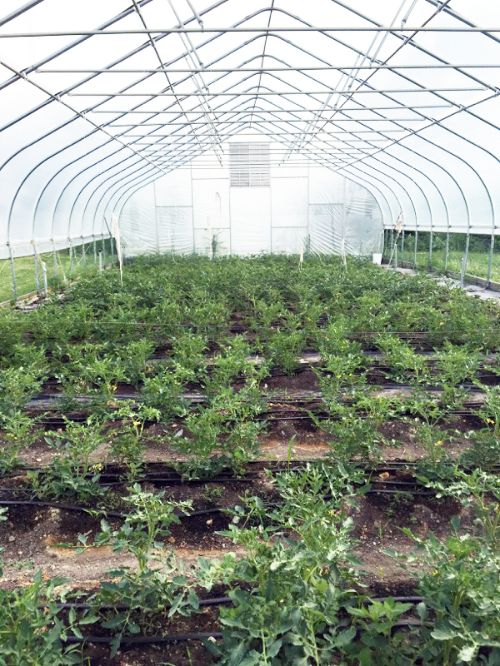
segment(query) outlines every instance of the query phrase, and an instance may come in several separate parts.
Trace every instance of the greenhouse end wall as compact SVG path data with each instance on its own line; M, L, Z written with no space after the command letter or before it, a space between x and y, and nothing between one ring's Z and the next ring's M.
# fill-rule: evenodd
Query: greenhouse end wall
M187 166L175 170L138 191L125 203L120 216L120 226L124 252L128 257L149 252L209 253L248 255L264 252L287 253L313 252L358 255L367 255L381 251L383 240L383 226L382 211L375 197L364 187L331 171L297 156L281 168L278 163L283 148L276 142L265 142L265 137L241 135L227 142L223 147L224 155L230 155L248 144L261 147L262 157L248 162L224 160L225 167L218 166L216 154L212 152L196 158ZM260 181L258 185L251 185L255 180Z

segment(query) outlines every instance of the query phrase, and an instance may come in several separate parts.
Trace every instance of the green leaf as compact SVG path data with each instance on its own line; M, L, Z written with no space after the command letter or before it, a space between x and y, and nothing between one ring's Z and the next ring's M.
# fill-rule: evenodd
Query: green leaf
M349 628L340 632L336 637L334 643L336 647L344 647L351 643L354 638L356 634L356 630L353 626Z
M473 645L474 646L465 646L459 651L458 655L458 659L462 661L467 663L472 661L475 656L477 651L477 647Z
M276 656L279 652L281 648L283 642L282 639L278 639L273 642L267 649L267 653L268 657L272 658Z
M94 623L98 622L100 618L95 614L87 614L79 620L79 624L82 625L94 624Z
M81 631L77 626L73 626L72 629L74 635L78 638L82 640L83 639L83 635Z
M427 614L427 608L424 602L421 602L417 604L416 609L418 617L422 620L424 620Z
M457 632L448 627L440 628L435 629L431 632L431 636L436 640L442 641L454 639L458 636Z
M371 666L373 665L372 654L371 650L368 648L364 648L360 651L359 656L359 666Z

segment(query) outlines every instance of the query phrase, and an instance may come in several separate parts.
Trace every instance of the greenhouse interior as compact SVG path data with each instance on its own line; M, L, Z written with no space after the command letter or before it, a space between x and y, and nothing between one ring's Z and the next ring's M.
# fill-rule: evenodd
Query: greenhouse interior
M500 3L482 0L114 0L2 0L0 18L0 666L104 665L109 666L372 666L498 665L500 654Z

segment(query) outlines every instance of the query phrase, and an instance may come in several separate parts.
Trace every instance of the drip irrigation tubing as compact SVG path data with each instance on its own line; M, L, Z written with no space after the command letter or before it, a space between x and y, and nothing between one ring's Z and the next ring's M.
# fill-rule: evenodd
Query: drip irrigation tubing
M143 646L157 644L167 644L171 643L192 641L219 640L223 639L223 633L214 631L212 632L199 632L180 634L174 634L162 636L131 636L123 637L120 641L120 647ZM115 637L110 637L87 635L80 637L73 636L65 638L62 643L73 644L83 644L88 643L92 644L109 645L114 642ZM416 618L409 618L405 620L399 620L391 625L391 629L395 629L412 628L421 626L425 626L426 623Z
M199 324L193 322L189 323L177 323L167 328L166 323L157 322L137 321L121 319L110 320L104 319L94 319L87 322L87 327L103 326L136 327L147 327L153 330L164 331L166 327L169 331L173 328L180 329L192 329L192 328L221 330L221 328L232 329L242 329L246 331L253 332L252 327L252 322L248 325L235 322L207 323ZM387 328L380 330L368 330L352 331L346 335L347 339L356 339L360 336L374 336L387 334L419 338L429 336L434 338L439 334L444 340L449 332L462 332L463 328L459 326L453 327L447 327L443 334L442 330L431 331L427 330L398 330ZM277 328L280 323L275 323L269 326L259 323L259 327L265 330ZM318 317L317 324L330 323L326 315ZM482 330L497 329L493 323L489 326L482 327ZM50 340L54 339L59 340L58 336L44 336L44 339ZM26 331L26 334L33 335L33 331ZM288 306L291 313L292 311L291 306Z
M131 513L108 510L104 508L92 507L54 501L18 499L0 499L0 506L29 506L43 508L52 508L61 510L101 515L111 518L126 519ZM387 485L386 481L371 481L370 487L363 493L372 495L383 494L395 495L406 494L413 496L432 496L435 492L431 489L423 489L418 482L395 482L392 488L380 487L382 488L373 487L373 484ZM215 506L205 509L201 509L175 513L180 520L184 520L204 516L228 513L236 508L233 506ZM280 502L263 503L266 509L274 509L280 506ZM332 495L325 495L322 500L327 501L332 500Z
M198 632L160 636L130 636L121 638L120 643L120 647L144 646L158 644L166 644L179 642L196 641L202 641L212 639L219 640L223 638L222 632ZM86 643L106 645L110 645L115 641L115 637L111 637L87 635L81 637L69 636L61 642L68 644L79 644Z
M289 392L277 393L264 393L262 397L269 405L278 404L297 404L316 401L323 399L323 392L310 390L302 392L298 391L294 394ZM434 393L440 395L443 391L442 387L432 386L413 386L409 384L403 384L387 382L382 384L367 384L362 387L382 393L386 391L413 391L421 389L429 393ZM122 393L116 392L110 396L102 394L73 396L69 399L82 405L90 403L95 400L109 400L114 401L135 400L140 401L142 394L135 390L130 392ZM68 398L62 394L57 393L41 393L35 396L25 404L25 409L32 409L44 403L49 409L51 404L55 404ZM200 392L181 393L178 398L184 401L194 403L202 403L209 402L210 396ZM472 396L476 394L483 395L485 390L470 383L464 383L456 387L466 390ZM348 404L353 402L348 397L343 401ZM466 399L464 404L470 403L477 404L473 401Z
M327 465L329 460L293 460L267 464L266 461L246 464L249 469L242 474L236 474L230 471L207 478L186 478L174 470L168 464L160 463L152 463L159 468L149 471L145 470L134 480L139 483L159 483L167 485L202 485L216 483L250 483L261 478L265 473L276 474L291 471L299 471L309 465ZM426 460L387 461L376 464L364 461L350 460L347 464L363 469L366 473L376 475L385 472L409 471L416 468ZM114 464L111 470L104 468L100 472L98 482L104 485L123 485L127 483L125 476L127 472L126 466L115 468ZM43 473L47 471L47 467L33 466L19 466L18 472L23 472L29 471ZM493 471L500 471L500 463L495 463L487 467ZM473 470L476 466L466 465L458 465L462 470L469 471ZM17 472L1 478L7 478L20 477ZM94 473L84 476L88 479L94 478ZM258 465L260 469L252 470L252 465Z
M30 506L44 508L52 508L67 511L79 512L92 514L93 513L111 518L116 518L125 519L132 513L114 511L103 508L92 507L68 503L63 503L55 501L14 499L0 499L0 506ZM229 511L235 507L216 506L211 508L178 513L176 514L181 520L208 515L212 515Z
M61 610L68 610L72 609L85 611L86 610L110 611L117 610L129 610L137 607L126 604L95 604L84 602L56 602L54 605ZM415 595L411 596L408 595L404 596L369 596L364 603L369 604L375 602L382 602L390 600L399 603L410 603L415 605L424 601L424 597ZM233 602L229 596L220 596L216 597L210 597L199 599L198 603L199 607L216 607L224 605L231 605ZM172 607L169 605L165 605L162 610L167 610ZM41 604L39 608L47 608L47 605ZM140 606L136 610L143 610Z
M131 606L128 604L94 604L83 602L56 602L55 605L58 609L63 610L75 609L76 610L97 610L101 611L124 610L128 610L136 608L135 606ZM218 597L211 597L199 599L198 603L199 607L208 607L225 605L233 603L229 596L220 596ZM167 610L171 608L171 606L166 604L162 610ZM136 610L143 610L139 605ZM46 608L46 605L42 605L41 608Z

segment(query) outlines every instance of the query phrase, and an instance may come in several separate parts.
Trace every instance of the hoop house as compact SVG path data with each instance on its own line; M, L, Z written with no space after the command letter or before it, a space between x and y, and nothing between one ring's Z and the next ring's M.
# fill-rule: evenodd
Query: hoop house
M497 260L500 210L498 148L500 7L488 1L389 0L376 6L365 0L264 1L140 0L91 1L78 5L60 0L4 1L0 21L0 142L2 195L0 199L0 259L10 259L12 279L16 288L16 258L33 254L37 287L41 282L41 259L57 274L59 251L69 252L72 269L81 255L97 262L98 251L109 257L114 247L105 243L119 227L125 255L149 252L253 254L260 252L317 252L365 255L382 251L383 242L389 253L413 264L475 273L491 281ZM467 265L472 250L485 258L477 267Z

